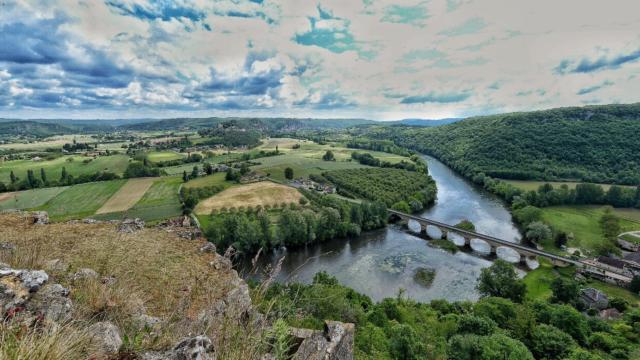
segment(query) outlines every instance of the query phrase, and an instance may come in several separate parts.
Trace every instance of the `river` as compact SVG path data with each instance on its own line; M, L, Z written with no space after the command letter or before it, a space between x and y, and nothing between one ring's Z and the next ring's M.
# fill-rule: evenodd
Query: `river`
M281 257L285 256L276 280L285 281L311 282L314 274L323 270L334 276L343 284L369 296L374 300L378 301L386 297L395 297L400 289L404 289L405 295L419 301L428 301L433 299L462 300L475 300L479 296L475 288L481 269L491 265L491 260L484 254L490 250L487 245L479 240L472 240L472 252L458 252L453 254L432 245L428 241L402 230L396 225L391 225L384 229L366 233L356 239L348 240L341 239L290 251L283 249L262 256L258 262L257 273L262 273L277 262ZM464 219L469 220L475 224L477 232L516 242L520 241L520 234L503 202L495 196L473 185L435 158L424 156L428 164L429 173L437 183L438 197L436 203L420 215L425 217L453 225ZM413 279L418 268L435 269L435 276L430 286L421 285ZM499 247L498 256L509 261L516 261L519 257L509 249ZM439 231L429 229L429 236L440 237ZM246 276L256 276L247 273L249 266L241 266ZM419 231L419 225L410 223L409 227Z

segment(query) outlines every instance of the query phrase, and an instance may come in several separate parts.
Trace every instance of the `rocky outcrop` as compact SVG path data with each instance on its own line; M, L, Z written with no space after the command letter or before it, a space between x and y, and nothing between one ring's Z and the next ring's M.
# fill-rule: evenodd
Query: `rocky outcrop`
M47 212L45 211L36 211L38 212L33 212L32 215L33 223L39 225L45 225L49 223L49 217Z
M93 279L97 279L99 275L95 270L88 268L82 268L75 272L71 277L73 281L79 281Z
M118 327L109 321L104 321L93 324L89 327L88 332L91 338L91 341L98 351L102 354L117 354L123 343Z
M142 219L136 218L134 219L125 219L121 222L118 225L117 230L118 232L129 233L133 233L140 230L144 229L145 223Z
M41 270L19 270L6 267L0 270L0 306L2 310L2 317L11 320L18 320L29 324L35 321L59 321L65 319L70 315L72 308L68 290L59 284L47 284L49 277L47 273Z
M188 338L181 341L171 350L163 353L157 352L149 352L142 355L142 360L215 360L216 358L213 344L210 338L203 336L197 336Z
M291 334L299 345L293 357L294 360L349 360L353 359L353 352L355 328L354 324L334 321L326 321L324 331L317 331L305 329L292 329Z

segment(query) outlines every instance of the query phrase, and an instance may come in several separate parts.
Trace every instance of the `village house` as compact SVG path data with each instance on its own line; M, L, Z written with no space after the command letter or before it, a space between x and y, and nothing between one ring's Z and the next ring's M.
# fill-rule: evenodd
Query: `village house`
M599 310L602 310L607 308L609 304L608 298L605 294L598 290L594 288L585 288L587 289L582 289L580 295L580 299L584 304L587 308L591 308Z

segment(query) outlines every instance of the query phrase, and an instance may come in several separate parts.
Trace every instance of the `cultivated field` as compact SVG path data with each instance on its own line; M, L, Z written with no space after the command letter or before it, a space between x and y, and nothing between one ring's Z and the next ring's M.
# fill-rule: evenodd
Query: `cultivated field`
M146 192L154 183L154 178L140 178L136 179L130 179L95 213L100 214L125 211L134 206L143 196Z
M570 241L566 246L581 248L588 250L592 250L600 243L604 241L599 222L600 217L602 216L604 207L594 206L561 206L559 207L552 207L542 208L542 215L543 221L554 227L555 229L574 234L575 239ZM620 222L621 232L640 230L640 222L635 221L631 221L626 218L621 218ZM629 214L629 209L621 213L619 209L615 209L614 213L619 216L622 214ZM640 213L640 209L633 212Z
M83 142L93 143L97 140L87 135L61 135L59 136L53 136L48 138L41 141L37 141L29 143L20 143L20 142L5 144L0 144L0 149L30 150L44 150L48 148L61 148L66 143L71 143L74 139L78 142L85 143Z
M176 160L181 159L185 157L185 156L186 155L171 151L153 151L155 152L151 152L147 153L147 158L149 161L156 162Z
M48 212L52 220L64 220L77 218L81 218L93 215L114 194L123 186L126 180L113 180L75 185L58 194L43 205L37 208L39 210L44 210Z
M10 172L13 171L16 176L21 179L26 178L26 174L29 169L33 170L36 176L39 177L41 167L45 170L46 174L49 179L59 179L61 175L62 167L66 167L67 173L75 177L82 174L92 174L101 171L109 171L121 175L126 168L129 162L129 157L125 155L101 156L94 159L90 157L78 156L73 156L64 156L51 160L38 161L26 160L17 160L0 163L0 182L9 183L10 179Z
M540 186L547 183L551 184L554 188L558 188L562 185L567 185L570 189L574 189L579 182L565 182L543 181L536 181L514 180L502 180L516 187L526 191L531 191L529 190L537 191ZM597 184L602 186L606 192L611 186L610 184ZM628 187L627 185L622 187Z
M222 209L242 206L246 207L267 206L279 205L283 203L298 203L302 195L294 188L271 182L265 181L229 188L219 193L210 198L200 201L195 209L195 213L200 214L209 214L213 211Z
M234 184L225 181L226 173L222 172L218 172L211 175L200 177L190 180L183 185L187 188L196 188L212 186L221 186L228 187Z
M4 193L0 194L0 210L17 209L31 209L43 205L52 198L67 189L69 187L54 187L50 188L42 188L10 193Z
M153 179L153 183L138 202L132 207L125 211L106 214L96 216L97 219L120 219L126 217L133 218L137 217L147 221L156 221L181 215L182 211L180 202L178 192L182 179L178 177L162 177Z

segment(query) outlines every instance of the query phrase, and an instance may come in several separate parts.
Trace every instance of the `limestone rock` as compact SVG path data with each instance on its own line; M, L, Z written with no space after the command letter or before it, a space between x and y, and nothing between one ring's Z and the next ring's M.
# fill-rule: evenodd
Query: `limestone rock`
M183 340L177 344L173 351L175 360L215 360L214 348L211 339L205 336L195 336L197 337L188 338Z
M12 251L15 249L15 245L9 242L0 242L0 251Z
M138 329L142 330L145 329L154 329L154 330L159 328L162 322L162 320L156 317L150 316L144 313L142 314L134 315L132 319Z
M216 245L211 242L206 242L200 249L201 252L210 253L216 253Z
M46 261L45 264L45 268L47 271L54 272L65 272L68 270L69 266L59 259L51 259L53 260Z
M142 355L142 360L215 360L216 358L213 345L211 339L205 336L195 336L197 337L188 338L181 341L174 347L174 349L163 353L161 352L147 352Z
M0 262L0 270L5 269L7 269L11 267L7 264L2 262Z
M58 284L47 284L39 291L33 295L26 308L28 310L40 316L49 321L59 321L67 319L70 315L72 310L72 303L69 297L69 290Z
M72 280L75 281L81 280L96 279L99 277L98 273L92 269L88 268L82 268L72 275Z
M89 327L88 331L91 337L91 341L102 354L114 354L118 352L123 343L118 327L109 321L105 321L96 323Z
M117 230L118 232L131 233L144 229L145 223L142 219L136 218L134 219L125 219L118 225Z
M199 320L203 323L214 328L222 325L225 320L234 320L239 323L242 323L249 319L252 312L252 305L248 285L242 280L235 275L229 284L230 289L223 298L219 299L212 304L209 309L202 311L199 315Z
M49 217L47 212L45 211L38 211L32 213L33 223L39 225L45 225L49 223Z
M291 334L297 341L300 344L293 357L296 360L352 360L355 329L354 324L334 321L326 321L324 331L315 331L304 329L292 329Z

